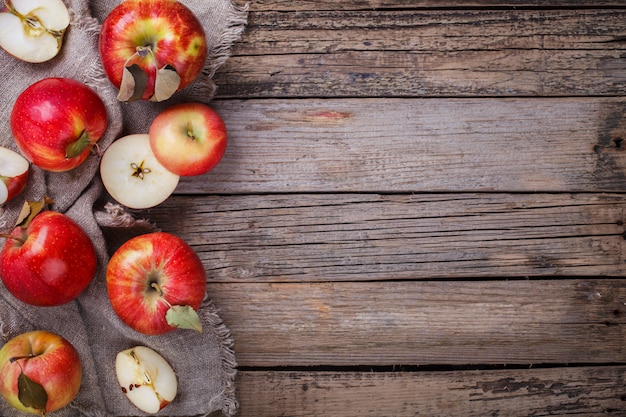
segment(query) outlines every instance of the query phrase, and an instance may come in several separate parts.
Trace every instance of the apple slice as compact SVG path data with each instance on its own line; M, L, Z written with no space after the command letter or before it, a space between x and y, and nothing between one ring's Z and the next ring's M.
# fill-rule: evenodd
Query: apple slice
M131 134L115 141L107 148L103 155L100 166L101 178L106 189L115 200L124 206L135 209L141 209L153 207L165 201L173 192L178 184L180 176L169 171L158 161L151 150L148 134Z
M22 156L16 152L4 147L0 147L0 204L4 204L22 192L28 181L30 166L29 162Z
M70 16L67 8L62 0L5 0L5 7L0 14L0 46L13 56L26 62L37 63L48 61L57 55L61 48L64 34L70 23Z
M144 346L136 346L136 347L122 351L117 354L115 363L116 375L122 391L135 406L144 412L154 414L173 401L177 392L177 379L174 371L168 362L154 350Z

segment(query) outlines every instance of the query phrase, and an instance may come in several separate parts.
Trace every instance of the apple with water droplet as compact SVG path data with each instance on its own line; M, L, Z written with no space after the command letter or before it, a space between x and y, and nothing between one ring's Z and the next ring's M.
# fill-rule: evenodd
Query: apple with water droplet
M202 330L201 320L197 313L205 296L206 284L206 276L203 265L193 248L178 236L165 232L155 232L137 236L127 241L115 251L109 261L106 272L106 281L109 299L113 309L122 321L135 330L144 334L155 335L168 333L178 328L190 329L198 331Z
M123 101L148 100L157 101L166 100L195 80L204 67L208 52L205 32L201 23L189 8L177 0L125 0L115 7L107 16L102 25L99 40L99 51L102 64L107 77L119 90L118 100Z
M27 185L30 171L30 164L25 158L18 153L11 150L5 147L0 147L0 204L6 203L21 193Z
M0 12L0 46L10 54L18 59L32 63L39 63L48 61L58 54L62 46L64 34L70 23L70 16L67 8L62 0L5 0L4 7Z
M16 99L10 117L10 126L16 143L23 155L34 164L44 170L56 172L68 171L79 166L92 154L97 152L97 143L105 132L108 124L108 114L104 103L95 91L82 82L68 78L53 78L41 79L27 87Z
M79 354L75 348L68 340L57 334L43 330L37 330L17 335L8 341L0 350L0 393L6 402L17 410L37 414L42 416L46 413L51 413L65 407L75 398L79 391L82 379L82 368Z

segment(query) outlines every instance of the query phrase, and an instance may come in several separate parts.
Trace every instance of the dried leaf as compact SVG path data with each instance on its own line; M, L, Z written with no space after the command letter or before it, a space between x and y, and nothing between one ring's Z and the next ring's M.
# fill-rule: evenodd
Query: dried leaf
M119 101L130 102L141 99L147 87L148 77L147 73L140 68L137 64L133 64L124 68L123 74L118 95L117 97Z
M150 101L159 102L169 99L178 89L180 85L181 79L174 67L170 65L167 65L157 71L155 83L155 89L154 94L150 99Z
M21 372L18 378L18 399L24 406L32 408L42 413L46 412L46 405L48 400L48 396L43 386L36 382Z
M184 306L174 305L169 308L166 314L166 321L170 326L185 329L195 330L202 333L202 327L201 320L196 311L190 306Z
M40 201L25 201L17 220L16 225L22 227L26 228L31 223L35 216L44 210L47 204L53 204L54 202L51 198L47 197L43 197Z

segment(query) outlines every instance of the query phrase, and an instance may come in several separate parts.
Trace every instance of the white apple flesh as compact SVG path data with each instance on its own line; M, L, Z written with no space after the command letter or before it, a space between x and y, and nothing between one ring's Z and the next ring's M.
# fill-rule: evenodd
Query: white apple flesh
M120 204L133 209L143 209L153 207L165 201L173 192L178 184L180 177L166 169L162 164L158 162L151 149L148 134L132 134L121 138L112 143L106 150L101 158L100 170L102 181L109 194Z
M61 49L64 33L70 23L70 16L67 8L62 0L8 0L5 7L0 14L0 46L10 54L17 58L27 62L38 63L47 61L55 57Z
M22 156L16 152L4 147L0 147L0 204L3 204L21 192L25 186L28 178L30 166L29 162Z
M154 414L173 401L177 392L177 380L174 370L166 360L154 350L144 346L137 346L118 353L115 364L116 375L122 391L135 406L146 413Z

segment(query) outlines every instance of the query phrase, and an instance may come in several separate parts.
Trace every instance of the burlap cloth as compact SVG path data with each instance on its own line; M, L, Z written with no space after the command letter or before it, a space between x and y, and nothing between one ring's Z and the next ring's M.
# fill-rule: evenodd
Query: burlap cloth
M105 271L110 254L124 240L141 233L156 230L158 226L141 220L141 213L129 213L109 200L100 181L98 169L99 157L92 156L78 168L66 173L48 173L33 167L28 186L19 198L0 208L0 231L8 231L14 225L24 200L38 200L48 194L55 202L51 209L66 213L80 224L92 238L99 256L98 274L85 292L75 301L59 307L32 307L15 300L4 287L0 287L0 344L19 334L28 330L43 329L57 333L71 341L80 353L83 366L83 381L77 398L67 407L52 415L60 417L93 416L104 417L144 415L126 399L117 383L114 371L115 354L122 350L139 344L152 347L171 363L178 376L179 388L177 399L158 414L172 416L206 416L216 411L228 416L235 414L238 407L234 387L236 364L232 339L208 293L200 312L204 328L203 334L188 330L179 330L160 336L146 336L134 331L120 321L110 307L106 292ZM196 82L167 102L158 104L143 102L121 104L116 100L117 91L103 75L97 50L99 27L105 16L121 0L64 0L73 18L59 56L44 64L30 64L19 61L0 50L0 145L18 151L10 133L9 116L14 102L20 92L35 81L49 77L67 77L79 80L94 88L106 104L109 115L109 128L99 143L102 151L117 138L128 133L145 133L154 116L163 108L175 102L186 101L210 102L216 88L211 79L217 68L228 58L231 46L243 32L247 19L247 6L235 4L230 0L181 0L202 20L207 36L209 54L203 74ZM0 416L31 415L18 413L0 399Z

